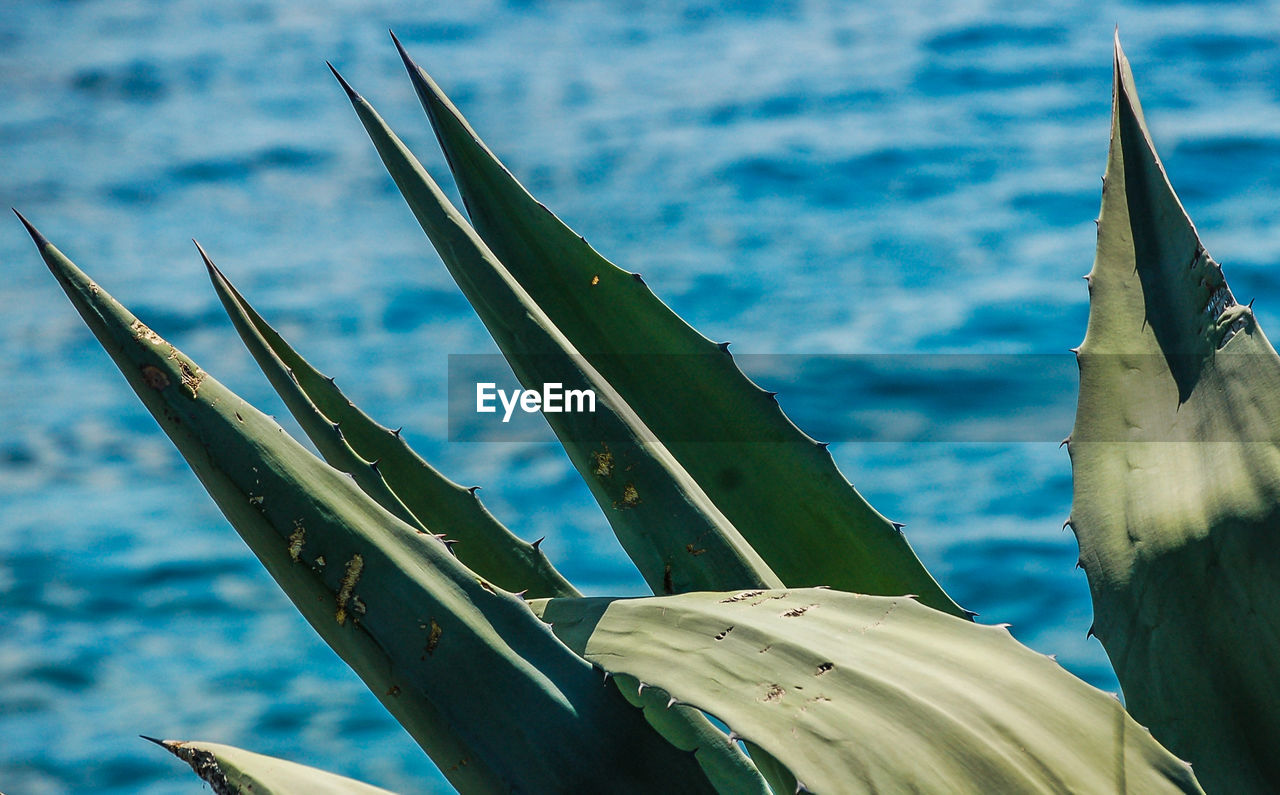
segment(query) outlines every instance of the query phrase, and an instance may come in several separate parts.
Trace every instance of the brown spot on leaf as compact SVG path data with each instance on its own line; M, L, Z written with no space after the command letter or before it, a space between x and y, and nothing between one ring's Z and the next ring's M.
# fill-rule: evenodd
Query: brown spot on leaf
M185 362L179 362L179 367L181 374L181 381L182 385L191 398L196 398L200 386L204 378L204 372L197 370L193 371L191 367Z
M716 641L720 641L729 635L729 633L733 631L734 627L733 624L715 635L714 638Z
M761 700L766 703L777 702L786 694L786 689L775 683L770 685L765 695Z
M340 585L340 589L337 595L337 610L335 616L336 620L339 625L345 624L347 615L346 608L352 596L355 587L360 577L363 566L363 557L359 554L355 554L347 564L345 573Z
M816 604L809 604L785 612L780 616L790 618L803 616L810 609L817 606Z
M691 555L696 557L706 552L706 548L695 548L694 544L691 543L686 546L686 551Z
M613 504L615 509L622 510L628 509L633 507L641 502L639 494L634 484L628 483L624 487L621 499Z
M759 597L750 603L750 607L758 606L772 600L786 599L789 595L789 592L784 591L780 593L764 592L759 592Z
M614 459L606 444L602 443L603 451L592 452L594 467L594 474L601 477L610 477L614 468Z
M672 573L672 567L669 563L665 565L664 574L664 578L663 582L664 588L664 593L668 595L674 594L674 589Z
M136 319L129 329L137 339L153 344L158 345L163 344L164 340L141 321Z
M442 630L440 626L433 617L430 620L430 627L426 646L425 650L427 655L433 654L439 643L442 634Z
M300 557L305 543L305 528L303 527L301 518L294 521L294 529L292 533L289 537L289 544L288 549L291 560L296 563L300 561Z
M221 795L237 792L239 788L233 789L224 772L220 767L215 757L210 752L192 747L184 743L176 743L164 742L163 746L176 756L189 764L195 773L202 779L209 784L215 795Z
M723 603L734 603L753 598L762 594L764 592L759 590L752 591L745 591L734 595L720 601Z
M170 382L168 377L163 370L152 365L144 365L141 369L142 376L145 383L151 388L158 391L163 389L169 386Z
M824 662L819 665L815 674L815 676L820 676L834 669L834 663L830 662Z
M598 285L600 281L599 275L594 275L591 280L591 285L594 286Z

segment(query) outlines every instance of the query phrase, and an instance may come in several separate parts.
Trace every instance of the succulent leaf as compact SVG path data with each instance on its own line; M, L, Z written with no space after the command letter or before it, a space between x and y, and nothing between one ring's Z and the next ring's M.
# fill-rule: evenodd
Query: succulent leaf
M1201 792L1189 767L1163 748L1125 712L1118 700L1073 677L1049 658L1022 646L1002 627L980 625L930 609L907 597L862 596L823 589L688 594L630 599L551 599L531 603L564 641L607 672L628 674L722 720L740 737L761 747L787 767L798 787L815 792Z
M526 388L539 389L545 383L560 383L567 390L592 390L596 396L596 411L544 414L609 520L622 545L655 593L714 588L781 586L781 582L712 501L595 368L584 359L479 238L415 158L365 99L338 76L386 167L435 248Z
M191 766L194 772L209 785L215 795L394 795L390 791L349 778L278 758L272 757L217 743L165 740L152 740Z
M1080 398L1070 444L1075 489L1071 517L1094 602L1094 633L1104 645L1123 688L1128 708L1164 745L1193 763L1206 788L1224 792L1270 792L1280 785L1280 703L1274 675L1280 668L1280 463L1280 360L1248 308L1237 303L1173 190L1147 130L1130 67L1116 39L1111 143L1100 214L1096 260L1089 278L1090 314L1086 336L1079 350Z
M400 46L400 52L447 159L475 229L512 276L575 347L630 406L783 581L792 586L827 586L845 591L888 595L917 594L923 603L956 615L965 615L925 569L898 528L868 504L839 471L827 449L800 431L783 413L773 395L760 389L741 372L724 346L709 341L669 309L637 276L614 266L534 198L494 156L436 84Z
M465 565L500 587L514 592L524 590L532 597L579 595L577 590L554 568L543 551L513 534L486 509L474 492L451 481L418 456L400 435L379 424L354 405L335 384L303 359L252 307L201 250L211 280L239 335L301 426L330 464L351 474L364 491L398 517L419 528L459 542L453 551Z
M646 719L654 729L676 748L693 753L704 774L720 795L771 795L779 790L769 788L773 781L767 774L755 748L750 749L750 756L743 752L739 745L711 722L701 710L675 702L660 689L643 687L638 680L623 674L610 677L619 693L632 705L643 710Z
M359 676L459 789L466 792L551 791L711 791L693 756L668 745L613 689L600 687L599 676L536 620L523 600L488 583L460 563L441 542L400 521L360 490L348 476L322 462L286 434L280 426L230 391L137 319L31 228L42 256L82 317L243 539L312 626Z

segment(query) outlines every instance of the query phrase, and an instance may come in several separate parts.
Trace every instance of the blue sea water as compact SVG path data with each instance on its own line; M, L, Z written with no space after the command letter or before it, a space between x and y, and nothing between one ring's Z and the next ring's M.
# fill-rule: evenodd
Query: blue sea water
M256 306L375 417L404 428L415 446L459 482L483 484L488 505L526 539L547 535L546 550L589 593L643 593L643 586L561 451L553 445L448 443L446 424L447 354L495 351L396 193L323 61L331 59L395 126L443 184L452 184L385 30L392 27L527 187L606 255L636 272L696 328L749 354L1061 353L1081 340L1110 105L1112 28L1119 23L1157 146L1206 244L1265 327L1280 328L1280 48L1280 20L1268 3L927 2L923 3L463 2L46 2L14 1L0 9L0 200L17 207L138 315L246 398L295 427L237 342L188 240L195 236ZM16 221L0 227L0 783L6 793L192 793L199 784L138 734L223 741L333 770L404 792L448 791L429 760L296 613L221 516L69 307ZM1099 644L1085 637L1092 612L1073 537L1059 528L1070 507L1070 462L1054 443L837 443L842 469L880 511L902 522L920 556L956 599L1102 689L1118 688ZM801 405L839 385L803 374L764 386ZM987 396L1013 416L1035 408L1017 391Z

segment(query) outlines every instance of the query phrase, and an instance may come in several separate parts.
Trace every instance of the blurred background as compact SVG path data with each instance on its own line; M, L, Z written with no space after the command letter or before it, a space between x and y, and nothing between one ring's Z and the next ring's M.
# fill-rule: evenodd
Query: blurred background
M487 505L526 539L542 536L560 568L590 594L644 592L591 498L556 445L446 442L446 355L496 350L405 208L323 61L332 60L452 190L446 168L385 30L392 27L528 188L613 261L636 272L700 331L747 354L1061 353L1081 340L1109 125L1112 31L1118 22L1155 139L1176 188L1241 301L1253 299L1263 327L1279 329L1280 192L1280 19L1268 3L927 2L923 3L472 2L14 2L0 12L0 201L14 206L145 321L247 399L294 427L223 316L189 239L194 236L271 322L372 415L395 427L456 481L483 485ZM407 793L448 790L431 763L294 610L226 523L66 302L15 219L0 227L0 790L18 793L188 793L201 787L180 764L136 735L218 740L333 770ZM1059 529L1071 503L1068 456L1050 443L845 443L832 448L844 471L880 511L901 522L920 556L955 598L1102 689L1117 689L1100 645L1085 638L1092 614L1072 535ZM839 412L838 385L804 374L785 382L762 380L787 405L817 394ZM994 391L986 399L1015 417L1028 410L1023 397Z

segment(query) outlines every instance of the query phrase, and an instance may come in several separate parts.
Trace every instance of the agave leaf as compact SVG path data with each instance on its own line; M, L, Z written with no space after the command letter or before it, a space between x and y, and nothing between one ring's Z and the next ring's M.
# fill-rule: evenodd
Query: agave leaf
M138 320L28 225L45 261L86 322L243 539L317 632L348 663L462 792L508 792L515 788L554 791L606 791L620 787L637 792L711 789L691 756L665 743L613 689L601 688L598 676L535 619L521 599L484 581L450 554L443 543L403 523L367 496L348 476L323 463L286 434L273 420L250 406Z
M775 795L785 795L785 793L798 793L801 788L795 777L783 763L759 746L749 741L744 740L743 744L747 749L753 761Z
M958 615L966 613L949 598L919 561L897 526L873 509L839 471L826 447L804 434L784 415L773 395L760 389L741 372L724 346L706 339L663 304L638 276L614 266L528 193L488 149L432 79L414 62L396 42L448 161L475 229L517 282L664 444L783 581L793 586L822 585L852 592L892 595L915 594L927 605Z
M438 188L426 171L370 105L334 70L391 176L453 276L503 352L522 384L536 390L546 383L562 383L565 390L591 390L596 396L596 411L544 414L607 516L626 552L654 591L670 593L698 589L779 585L783 584L605 379L583 358L509 274Z
M337 449L330 463L342 469L366 467L367 462L351 448L356 447L380 460L380 466L373 468L393 491L407 495L405 501L429 525L462 542L452 548L462 562L502 588L527 588L529 598L580 595L552 566L538 547L519 540L485 510L472 491L450 482L419 458L396 433L374 422L347 400L334 383L308 364L261 317L201 250L216 291L245 343L305 431L328 458L323 442ZM643 709L646 720L669 742L680 749L694 753L700 766L719 791L751 795L768 795L768 789L748 758L698 711L681 705L672 706L658 693L643 693L632 684L618 681L619 690L631 705ZM340 424L343 432L335 434L333 426ZM389 508L374 492L364 490ZM506 582L492 575L502 574Z
M463 563L499 587L516 592L526 590L532 597L580 595L577 590L555 569L540 548L515 536L484 507L474 492L447 479L414 452L399 434L377 423L348 400L336 384L309 364L262 318L201 250L210 278L239 335L303 429L331 465L351 474L363 490L390 511L411 524L459 543L453 549Z
M780 586L779 580L626 405L571 346L492 255L419 164L368 103L334 70L387 168L454 277L526 386L557 381L569 389L591 388L598 396L596 413L546 414L571 460L583 476L629 556L655 592L674 592L746 582ZM701 714L686 708L668 710L666 702L650 694L626 692L627 699L643 709L651 725L677 748L693 750L707 777L723 792L764 793L767 787L751 761Z
M1129 66L1117 39L1111 139L1094 266L1089 276L1091 308L1086 337L1079 350L1080 398L1070 445L1075 485L1071 517L1094 602L1094 628L1115 667L1130 709L1169 749L1191 761L1207 788L1224 792L1273 791L1280 783L1280 697L1274 678L1280 667L1280 501L1280 360L1248 308L1237 303L1172 189L1146 127Z
M191 766L194 772L209 784L215 795L394 795L390 791L349 778L288 761L217 743L146 739L160 745Z
M983 626L930 609L906 597L863 596L821 589L701 593L631 599L551 599L531 604L567 644L607 671L629 674L721 719L740 737L757 745L785 764L800 788L816 792L1200 792L1189 767L1167 752L1110 696L1073 677L1051 659L1019 645L1004 627Z

